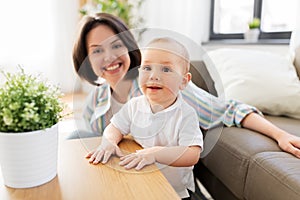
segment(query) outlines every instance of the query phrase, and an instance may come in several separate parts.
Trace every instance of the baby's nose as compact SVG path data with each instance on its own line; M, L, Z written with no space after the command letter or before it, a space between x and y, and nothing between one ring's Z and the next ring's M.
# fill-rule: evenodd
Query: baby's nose
M156 69L153 69L150 75L150 79L153 80L160 80L160 71Z

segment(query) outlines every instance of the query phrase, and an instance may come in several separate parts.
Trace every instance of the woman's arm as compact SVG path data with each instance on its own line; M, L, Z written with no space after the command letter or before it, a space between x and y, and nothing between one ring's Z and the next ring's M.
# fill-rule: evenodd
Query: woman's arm
M182 91L182 95L185 101L195 109L197 113L200 126L205 129L209 129L219 125L221 123L229 127L233 126L242 127L241 123L244 117L250 113L255 112L260 113L256 108L246 104L233 100L226 101L222 98L218 98L201 89L191 82L190 82L186 88Z
M218 124L222 123L228 126L234 126L247 128L256 131L269 137L277 141L278 145L282 150L290 153L300 158L300 138L289 133L279 128L267 120L259 114L257 114L261 112L255 108L243 103L231 100L232 101L223 101L204 91L192 83L190 83L188 87L183 91L183 96L187 101L197 112L200 126L205 129L211 128Z
M167 165L177 167L187 167L195 165L198 161L200 157L201 148L198 146L188 146L190 147L182 146L165 147L159 146L153 147L137 151L138 152L121 157L120 165L125 167L127 169L136 168L134 169L139 170L146 166L152 164L156 162Z
M261 116L255 113L250 113L243 119L242 124L243 127L256 131L276 140L279 146L282 150L290 153L299 158L300 158L300 138L289 133L281 129L270 122Z

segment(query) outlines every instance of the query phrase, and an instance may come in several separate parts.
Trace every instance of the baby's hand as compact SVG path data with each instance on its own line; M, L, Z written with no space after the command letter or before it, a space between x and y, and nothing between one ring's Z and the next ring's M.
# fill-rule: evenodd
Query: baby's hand
M107 163L110 158L112 155L116 155L119 157L124 156L124 155L120 149L117 144L114 144L110 142L103 137L101 143L97 149L88 153L85 158L89 158L89 162L93 164L103 163L103 164Z
M153 148L148 148L150 149L145 149L136 151L136 153L134 153L121 157L120 160L121 160L119 164L127 169L136 168L134 169L139 170L148 165L150 165L156 162L155 158L155 154L154 153L158 150L156 150Z

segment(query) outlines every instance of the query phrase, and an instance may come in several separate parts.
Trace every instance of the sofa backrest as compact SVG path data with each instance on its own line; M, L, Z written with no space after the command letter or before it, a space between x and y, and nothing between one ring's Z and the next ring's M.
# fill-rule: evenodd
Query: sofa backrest
M300 46L296 48L295 52L295 56L294 63L297 73L297 74L300 80Z
M209 73L205 64L203 61L191 61L190 70L191 75L192 73L192 82L204 90L215 96L217 96L217 92L215 88L215 84Z

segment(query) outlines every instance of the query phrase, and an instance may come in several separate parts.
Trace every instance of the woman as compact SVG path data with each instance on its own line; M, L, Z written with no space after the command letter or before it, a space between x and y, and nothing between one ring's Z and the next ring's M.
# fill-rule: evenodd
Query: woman
M87 105L84 112L84 117L87 123L91 128L92 132L101 135L113 114L119 110L130 97L142 95L137 82L137 70L134 69L139 66L141 61L141 54L133 36L128 30L127 26L118 18L109 14L101 13L94 16L86 16L82 19L78 37L73 50L73 60L75 68L79 76L94 85L98 86L89 96ZM191 82L186 89L182 92L183 98L197 111L199 122L199 126L204 129L208 129L222 123L228 126L234 126L247 128L259 132L276 140L281 149L294 155L300 158L300 138L286 132L280 129L262 117L257 109L248 105L235 101L224 102L207 93L193 84ZM94 135L96 134L88 134L83 137Z

